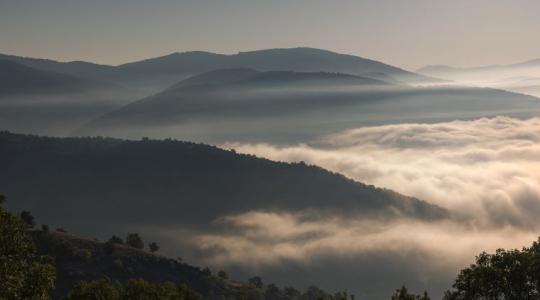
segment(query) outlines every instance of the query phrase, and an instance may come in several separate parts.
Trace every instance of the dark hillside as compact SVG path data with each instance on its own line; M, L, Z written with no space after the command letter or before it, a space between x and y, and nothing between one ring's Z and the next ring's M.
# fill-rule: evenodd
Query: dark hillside
M241 155L211 146L171 140L146 140L136 141L96 138L53 138L13 134L3 131L0 135L0 190L15 200L7 203L17 210L29 210L42 217L45 222L55 222L61 226L102 233L100 229L110 230L108 224L132 224L143 225L177 224L206 225L211 221L224 215L254 210L299 210L312 208L391 217L401 215L417 218L438 218L445 215L445 210L417 199L404 196L392 191L362 184L315 166L308 166L302 163L281 163L246 155Z

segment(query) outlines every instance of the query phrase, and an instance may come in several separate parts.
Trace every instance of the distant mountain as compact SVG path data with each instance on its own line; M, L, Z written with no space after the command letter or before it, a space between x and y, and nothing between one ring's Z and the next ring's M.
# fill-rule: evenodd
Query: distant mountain
M540 59L536 59L520 63L504 65L491 65L475 67L466 68L462 68L443 65L429 65L421 68L415 71L421 74L431 74L439 76L440 75L442 76L451 73L461 73L474 72L497 71L512 70L526 68L535 68L540 67Z
M305 48L272 49L246 52L230 55L219 54L200 51L177 53L116 66L111 66L82 62L57 62L52 60L29 58L0 54L0 59L11 60L35 68L48 71L57 72L83 77L111 81L135 88L151 91L158 91L181 80L194 75L219 69L247 68L265 71L327 72L346 73L362 76L367 73L379 73L403 82L414 83L437 81L384 63L351 55L346 55L324 50L304 47Z
M0 129L31 133L42 133L58 135L65 135L92 119L107 112L118 108L134 98L142 97L142 94L114 83L67 74L54 71L46 71L32 67L10 60L0 60Z
M366 125L406 122L427 122L509 114L513 115L532 114L540 109L540 102L534 98L498 90L456 87L417 88L398 84L392 84L376 79L339 73L276 71L257 72L251 69L229 69L203 73L180 82L160 93L129 104L94 120L76 131L74 135L101 135L134 138L147 136L158 137L172 137L209 143L219 143L234 141L289 143L306 142L321 135Z
M416 71L429 76L434 76L451 80L457 84L479 86L497 88L532 95L540 98L540 59L515 64L505 65L493 65L468 68L459 68L441 65L427 66Z
M237 87L278 87L327 86L362 85L388 85L384 81L363 77L340 73L314 72L275 71L259 72L253 69L222 69L220 70L212 71L191 77L176 84L167 89L168 92L180 92L184 91L186 87L201 86L208 88L216 87L231 84Z
M367 73L382 73L402 81L411 83L435 80L376 61L363 58L357 56L341 54L320 49L300 47L301 48L273 49L245 52L232 55L225 55L199 51L193 52L175 53L165 56L127 64L119 66L120 70L134 74L165 74L191 75L219 69L236 68L249 68L264 71L276 71L319 72L330 72L345 73L362 76Z
M105 80L105 79L114 75L114 66L101 65L87 62L78 61L68 62L60 62L48 59L33 58L10 55L0 54L0 60L7 60L16 62L37 69L46 71L62 73L85 78L98 79Z
M38 70L16 62L8 60L0 60L0 98L4 96L42 94L50 95L51 94L61 94L76 93L90 90L94 91L98 89L104 89L111 88L111 85L106 83L77 77L60 73Z
M337 210L371 216L377 215L389 217L396 215L427 219L445 217L445 210L417 199L404 196L391 191L359 183L318 167L301 164L280 163L247 155L242 155L205 145L169 140L151 140L133 141L97 138L52 138L14 134L2 132L0 136L0 191L14 200L7 203L15 210L28 209L47 222L76 229L84 234L110 234L107 224L146 226L173 225L190 225L206 226L211 221L224 215L253 210L300 210L310 208Z

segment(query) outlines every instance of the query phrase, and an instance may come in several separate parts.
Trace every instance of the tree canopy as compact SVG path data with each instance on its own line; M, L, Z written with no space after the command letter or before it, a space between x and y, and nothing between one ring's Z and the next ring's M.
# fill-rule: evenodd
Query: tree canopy
M49 290L54 287L55 275L55 269L48 257L40 256L36 255L36 248L31 238L27 236L26 232L28 224L16 216L4 210L2 206L5 200L4 196L0 194L0 299L5 300L25 300L29 299L36 300L42 300L49 299Z

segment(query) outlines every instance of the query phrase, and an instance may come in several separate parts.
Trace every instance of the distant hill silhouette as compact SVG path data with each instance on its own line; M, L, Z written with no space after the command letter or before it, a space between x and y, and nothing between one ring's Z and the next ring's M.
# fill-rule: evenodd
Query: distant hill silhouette
M428 65L415 71L422 74L431 74L439 76L444 76L450 73L475 72L482 71L500 71L517 69L526 68L533 68L540 67L540 59L532 60L516 64L498 65L491 65L475 67L463 68L455 67L444 65Z
M341 54L321 49L301 47L297 48L272 49L244 52L232 55L225 55L198 51L194 52L174 53L169 55L137 62L121 65L119 69L135 74L161 74L166 73L171 74L188 75L211 71L216 69L235 68L250 68L262 71L276 71L319 72L329 72L346 73L361 76L366 73L382 73L402 81L411 83L435 80L408 71L376 61L363 58L357 56Z
M498 88L530 95L540 97L540 59L536 59L521 63L505 65L493 65L468 68L459 68L441 65L427 66L418 70L418 72L431 76L435 76L455 81L458 84L463 84Z
M356 182L318 167L301 164L280 163L247 155L241 155L206 145L168 140L151 140L133 141L97 138L53 138L13 134L3 131L0 135L0 190L14 200L7 203L17 210L30 210L47 222L55 222L67 227L80 229L82 233L107 231L107 224L136 224L140 226L157 226L161 224L177 224L205 226L212 220L226 214L240 213L249 210L300 210L308 208L337 210L373 216L390 217L396 215L430 219L444 217L445 210L417 199L404 196L389 190L381 189Z
M112 81L136 88L148 89L154 91L162 89L190 76L219 69L248 68L265 71L327 72L346 73L362 76L367 73L380 73L403 82L414 83L437 80L423 76L380 62L351 55L346 55L319 49L300 47L301 48L272 49L244 52L228 55L199 51L177 53L116 66L109 66L83 62L58 62L53 60L30 58L0 54L0 59L12 60L34 68L89 78Z
M74 76L53 72L38 70L16 62L8 60L0 60L0 98L3 96L24 95L39 94L59 94L74 93L86 91L93 91L97 89L104 89L111 88L110 84L93 80L84 79Z
M134 138L146 136L161 137L172 136L178 138L209 143L221 143L229 141L256 141L286 143L307 141L320 135L367 125L403 122L428 122L489 116L500 114L528 114L540 110L540 102L534 98L493 89L451 87L419 88L390 83L376 79L339 73L278 71L259 72L251 69L224 69L201 74L182 81L157 94L137 101L97 118L72 134L77 135L101 135Z

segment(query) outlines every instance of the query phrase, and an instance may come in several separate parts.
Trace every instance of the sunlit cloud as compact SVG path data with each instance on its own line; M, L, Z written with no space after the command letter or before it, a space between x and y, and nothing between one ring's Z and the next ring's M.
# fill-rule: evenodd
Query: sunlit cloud
M540 208L540 118L521 120L503 117L477 119L472 121L459 121L431 124L405 124L358 128L323 137L311 143L288 146L279 146L267 144L227 144L222 146L280 161L303 161L321 166L344 174L359 181L387 188L428 201L452 210L455 214L469 218L480 226L502 226L506 224L519 227L536 228L540 225L537 218Z

